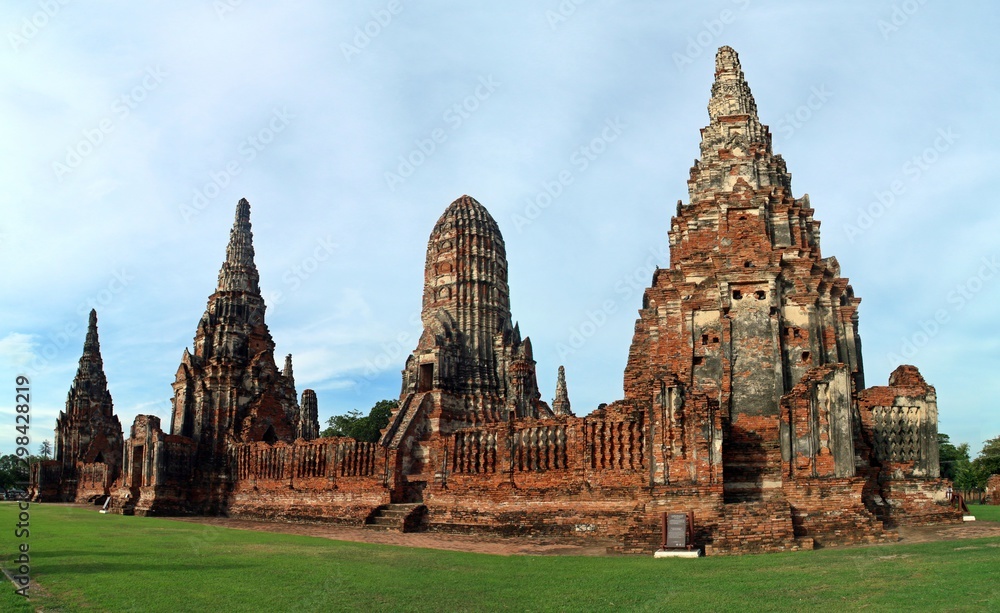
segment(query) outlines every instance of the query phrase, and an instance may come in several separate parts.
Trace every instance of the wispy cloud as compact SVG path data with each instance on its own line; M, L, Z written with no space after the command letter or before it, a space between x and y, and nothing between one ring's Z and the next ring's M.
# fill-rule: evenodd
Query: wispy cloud
M109 384L125 428L138 412L165 409L176 364L215 285L237 199L251 200L257 258L279 355L293 353L299 386L318 389L321 418L398 394L402 361L416 343L426 240L436 219L452 199L469 192L489 208L507 239L513 314L533 341L543 395L551 396L559 363L565 361L573 405L581 412L621 396L621 379L641 292L627 298L615 292L616 283L663 243L676 200L686 200L688 171L696 155L718 44L736 47L759 107L792 174L795 196L808 192L823 229L823 255L835 255L863 301L860 315L869 384L884 383L892 367L883 359L947 303L948 292L971 277L976 262L994 252L1000 216L989 189L1000 130L991 119L1000 91L995 6L958 7L929 3L893 23L894 3L854 1L819 7L756 0L688 5L647 1L628 4L535 2L441 8L403 1L394 13L386 0L347 5L308 1L280 5L186 1L167 4L64 5L30 38L19 33L41 5L27 2L6 12L0 30L26 39L0 57L6 85L0 99L0 179L5 187L0 222L0 271L6 299L0 304L2 381L46 351L50 355L34 386L39 415L54 415L64 400L82 347L88 304L97 306ZM986 384L1000 365L983 319L1000 298L1000 284L985 284L912 359L939 391L942 431L974 444L1000 431ZM852 242L843 229L898 179L906 190ZM619 300L602 325L569 355L559 348L606 300ZM933 147L938 128L961 135L916 178L903 165ZM617 118L623 127L581 171L571 158ZM386 180L414 151L424 157L401 183ZM72 153L80 158L67 174L53 171ZM276 131L275 108L294 115ZM201 191L195 215L181 215ZM672 58L675 53L692 57L681 67ZM344 42L359 49L345 57Z

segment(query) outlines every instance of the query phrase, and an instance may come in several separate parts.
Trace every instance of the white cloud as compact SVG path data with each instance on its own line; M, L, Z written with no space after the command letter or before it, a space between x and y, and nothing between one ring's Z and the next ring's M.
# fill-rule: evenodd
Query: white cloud
M32 335L14 332L12 332L0 339L0 355L4 361L7 367L17 371L22 371L32 363L35 357L35 351L36 343Z
M204 2L78 8L70 3L18 52L0 54L7 85L0 99L0 179L5 187L0 224L0 273L6 292L0 315L10 331L0 345L4 374L49 345L56 354L36 389L40 410L61 406L84 336L78 306L96 299L123 267L135 280L99 307L102 343L112 394L124 425L168 396L176 361L191 338L221 262L235 203L241 196L250 199L262 286L284 298L269 305L268 318L280 355L293 353L298 381L322 391L321 411L363 408L398 393L398 371L417 338L411 318L420 306L425 243L435 220L451 200L467 192L488 206L506 238L514 316L534 342L543 396L550 397L560 356L554 347L606 297L616 297L615 283L664 239L677 199L687 199L686 179L705 122L714 47L727 43L738 50L763 121L774 127L820 83L835 93L792 137L774 141L792 173L795 196L809 192L823 229L824 255L836 255L863 301L861 319L869 384L881 384L889 374L881 358L930 315L990 245L1000 218L987 185L1000 130L989 114L1000 89L994 5L963 8L927 3L887 40L877 26L892 4L845 2L814 9L767 1L697 4L587 2L553 29L545 14L552 4L517 1L475 9L408 4L358 55L346 60L341 48L384 2L345 6L306 0L278 8L244 3L222 18ZM973 444L1000 431L988 394L963 391L957 404L944 396L969 381L990 381L998 366L979 310L999 299L991 284L933 340L942 347L964 347L964 354L930 348L913 357L929 381L939 387L944 431ZM578 412L617 398L639 299L636 292L566 364L571 398ZM852 244L841 229L940 128L950 126L963 136L892 212ZM531 227L518 232L511 219L608 117L620 116L630 127ZM448 138L393 192L383 177L433 129L443 126ZM726 8L739 13L690 63L678 69L672 58ZM107 117L114 127L60 182L51 167ZM501 85L454 129L443 115L489 74ZM123 116L110 106L142 85L147 68L160 66L167 75ZM296 285L286 275L328 238L338 247ZM276 106L295 115L281 133L263 134ZM188 223L180 207L206 188L214 194ZM353 383L378 359L395 360L361 389ZM36 8L30 3L6 18L11 28ZM961 378L944 356L965 355Z

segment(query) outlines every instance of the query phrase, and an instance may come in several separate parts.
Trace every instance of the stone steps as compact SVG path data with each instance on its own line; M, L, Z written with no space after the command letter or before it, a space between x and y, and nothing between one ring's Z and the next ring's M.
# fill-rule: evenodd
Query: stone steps
M731 504L736 503L757 502L767 499L773 491L781 489L781 462L780 449L777 443L777 432L774 432L774 440L767 436L760 440L746 438L746 433L734 433L734 440L725 441L723 452L723 467L724 501Z
M781 500L775 499L762 501L744 502L724 505L723 518L714 537L714 542L706 552L721 553L784 551L813 548L813 540L808 538L795 538L791 509L788 503Z
M379 506L367 519L363 527L367 529L387 531L392 530L403 532L408 531L407 520L423 513L426 509L422 503L399 503Z

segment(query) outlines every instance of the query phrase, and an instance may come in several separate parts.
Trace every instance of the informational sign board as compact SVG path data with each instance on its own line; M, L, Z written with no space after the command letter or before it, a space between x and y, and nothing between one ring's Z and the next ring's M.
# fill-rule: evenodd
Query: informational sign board
M670 513L668 516L666 546L669 550L674 548L681 549L686 548L688 544L688 519L687 514L681 513Z

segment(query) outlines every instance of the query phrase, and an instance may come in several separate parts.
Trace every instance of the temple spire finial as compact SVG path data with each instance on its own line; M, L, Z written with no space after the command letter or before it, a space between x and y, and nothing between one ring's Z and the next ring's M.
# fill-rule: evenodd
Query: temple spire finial
M253 237L250 220L250 204L245 198L240 200L237 206L234 224L230 234L230 239L226 251L226 259L219 273L218 286L218 291L246 291L256 294L260 294L259 283L259 276L254 261Z
M749 115L757 119L757 108L752 94L743 74L737 52L730 47L722 45L716 55L716 63L715 78L712 88L711 100L708 107L710 118L714 120L720 117L738 115Z
M106 406L100 409L110 415L111 403L110 395L107 389L107 381L104 373L97 326L97 317L96 310L92 309L89 315L88 327L82 352L79 362L77 372L71 387L70 396L82 390L92 398L96 400L106 398ZM80 406L67 404L67 412L81 410Z
M97 358L100 359L100 348L97 327L97 316L96 309L91 309L89 315L88 328L85 339L84 348L84 354L96 354Z
M717 51L715 76L708 105L710 122L701 132L700 154L693 167L688 181L690 202L694 203L714 199L721 194L731 194L741 185L754 189L779 188L791 193L790 177L781 158L773 153L771 136L766 126L760 122L755 101L742 71L737 53L731 47L723 46Z

